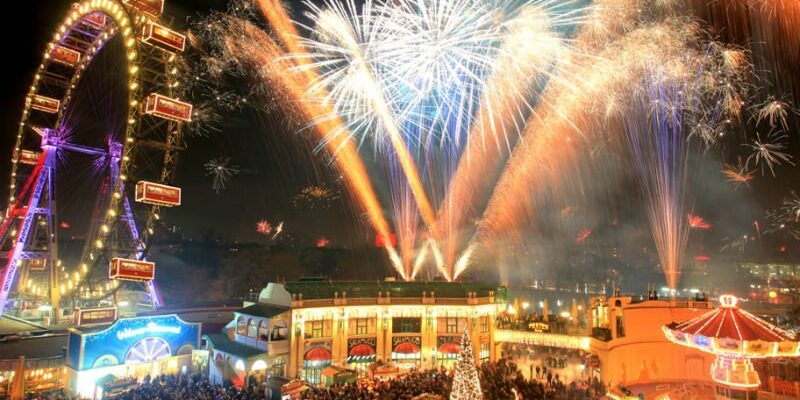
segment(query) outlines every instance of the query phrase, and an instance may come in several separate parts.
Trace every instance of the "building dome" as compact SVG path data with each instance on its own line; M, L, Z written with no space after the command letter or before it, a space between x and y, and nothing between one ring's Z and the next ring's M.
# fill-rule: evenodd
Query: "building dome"
M265 288L261 290L258 300L259 303L273 305L288 308L290 308L292 300L291 295L285 288L283 284L270 282Z

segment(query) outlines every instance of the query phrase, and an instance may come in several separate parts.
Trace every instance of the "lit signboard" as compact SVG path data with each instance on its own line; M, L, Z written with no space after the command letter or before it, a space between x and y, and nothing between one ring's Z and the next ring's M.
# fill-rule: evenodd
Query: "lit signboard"
M191 355L193 350L198 349L200 342L201 324L185 322L172 313L172 315L126 318L120 319L105 329L98 331L83 331L79 329L70 329L69 347L67 353L67 365L76 370L85 370L123 364L137 364L151 362L161 358L182 354Z
M182 51L185 49L186 37L182 34L155 23L154 22L150 22L144 26L142 34L142 41L149 44L156 46L171 52Z
M145 114L153 115L170 120L187 122L191 121L192 108L191 104L167 97L153 92L147 99L145 110Z
M135 201L143 203L170 207L173 206L179 206L181 203L181 188L145 181L139 181L136 186L135 195Z
M21 150L19 154L19 162L30 165L34 165L38 164L41 154L41 153L28 150Z
M76 66L80 62L81 56L81 52L62 46L55 46L52 52L52 57L53 61L72 67Z
M109 278L112 279L142 281L146 281L154 279L155 263L130 259L118 258L113 258L110 263L109 272Z
M51 113L58 113L60 106L60 101L52 98L40 95L34 95L29 98L31 108L41 111Z
M46 269L46 265L47 265L46 259L42 258L36 258L34 259L30 259L27 261L29 269L29 270L34 271L42 271Z
M164 4L164 0L123 0L124 3L138 10L143 13L148 15L152 17L157 17L163 12Z
M73 316L73 323L77 326L84 326L106 324L112 323L117 320L117 307L93 307L91 308L75 308Z

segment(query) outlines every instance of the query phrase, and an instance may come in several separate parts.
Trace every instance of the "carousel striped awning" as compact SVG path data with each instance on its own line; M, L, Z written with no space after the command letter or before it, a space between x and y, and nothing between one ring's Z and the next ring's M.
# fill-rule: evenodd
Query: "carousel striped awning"
M738 356L759 357L798 356L798 342L791 334L739 308L735 297L723 294L720 298L720 307L685 322L662 327L668 339L682 345L696 348L703 351L716 354L729 354Z

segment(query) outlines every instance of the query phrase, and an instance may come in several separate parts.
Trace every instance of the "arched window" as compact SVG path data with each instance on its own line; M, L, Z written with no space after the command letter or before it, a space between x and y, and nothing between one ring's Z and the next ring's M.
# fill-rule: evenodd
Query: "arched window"
M261 321L258 326L258 330L257 339L260 341L267 341L268 339L268 327L266 322L265 321Z
M256 320L252 318L248 320L247 331L247 336L250 337L256 338L257 336L257 331Z
M276 321L271 333L270 338L271 341L278 341L287 339L289 333L288 328L285 322L281 320Z
M240 335L245 336L247 332L246 322L243 316L240 316L237 320L237 334Z

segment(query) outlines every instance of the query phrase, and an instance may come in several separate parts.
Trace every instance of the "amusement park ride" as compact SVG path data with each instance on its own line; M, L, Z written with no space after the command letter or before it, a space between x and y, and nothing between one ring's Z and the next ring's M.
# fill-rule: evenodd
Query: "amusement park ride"
M161 208L180 205L181 190L173 184L178 153L183 148L182 125L191 120L192 105L179 100L179 58L185 46L185 36L162 25L163 0L87 0L74 4L48 44L26 99L13 152L8 201L0 230L0 311L24 317L29 310L48 310L54 324L65 318L64 310L80 307L91 307L114 301L115 295L122 288L138 292L156 308L161 303L154 281L155 264L146 262L149 241L157 227ZM84 75L105 73L89 67L113 39L118 41L115 65L122 66L127 91L126 104L111 111L126 116L120 132L100 133L104 147L76 142L68 116L84 98L79 88ZM80 192L82 203L94 206L88 223L80 224L62 219L58 194ZM84 190L69 170L69 157L92 157L100 189ZM77 236L83 251L60 252L67 235L59 232L71 223L87 229Z

